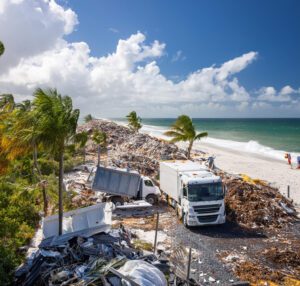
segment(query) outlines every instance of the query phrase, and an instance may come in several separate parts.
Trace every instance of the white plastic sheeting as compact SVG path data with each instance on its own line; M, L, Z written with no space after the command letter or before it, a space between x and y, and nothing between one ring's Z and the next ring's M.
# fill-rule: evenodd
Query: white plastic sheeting
M88 229L99 227L106 225L111 225L112 219L112 203L100 203L95 205L70 211L63 214L63 234L71 233ZM58 235L58 215L55 215L47 217L43 220L43 234L44 238Z
M141 286L167 286L167 282L165 277L163 273L157 268L149 263L141 260L130 260L125 263L125 265L118 270L121 273L125 276L129 278ZM131 286L130 282L124 281L124 285Z

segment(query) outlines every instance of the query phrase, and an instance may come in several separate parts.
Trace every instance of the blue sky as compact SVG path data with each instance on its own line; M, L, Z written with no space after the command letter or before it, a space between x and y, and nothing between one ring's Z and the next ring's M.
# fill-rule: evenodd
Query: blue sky
M195 117L300 117L300 0L266 0L262 1L230 0L185 1L173 0L143 0L109 0L105 1L95 0L0 0L0 39L5 44L6 50L0 61L0 93L13 93L18 101L30 98L36 87L55 87L63 94L68 94L73 98L74 106L79 107L83 114L90 113L98 117L122 117L134 109L143 117L175 117L183 113Z
M271 85L277 88L287 84L300 87L300 1L269 0L259 1L216 0L198 1L167 1L155 0L147 1L131 0L127 1L115 0L104 1L94 0L85 1L79 0L69 0L67 6L72 7L78 15L80 24L75 31L68 38L72 41L85 41L90 45L93 56L102 56L114 50L120 38L126 38L137 31L141 31L147 35L148 41L158 40L167 44L166 51L167 55L159 60L162 73L169 77L176 76L182 77L200 68L209 66L213 64L220 64L237 56L253 50L259 52L259 59L245 70L239 74L239 81L250 90L266 85ZM181 51L182 56L177 62L171 61L177 51Z

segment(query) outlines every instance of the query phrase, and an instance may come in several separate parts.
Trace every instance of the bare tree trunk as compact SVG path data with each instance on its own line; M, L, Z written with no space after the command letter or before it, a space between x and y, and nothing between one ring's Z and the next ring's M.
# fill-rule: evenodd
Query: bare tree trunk
M188 159L192 158L190 156L193 144L193 140L192 139L189 143L187 155Z
M59 230L58 232L60 236L62 234L63 226L63 185L64 167L64 160L63 155L64 157L64 152L62 151L60 151L59 160Z

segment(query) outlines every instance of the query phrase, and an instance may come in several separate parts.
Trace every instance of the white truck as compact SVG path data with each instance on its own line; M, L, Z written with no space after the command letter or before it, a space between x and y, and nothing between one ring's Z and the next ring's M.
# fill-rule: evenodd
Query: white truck
M155 204L161 194L159 189L152 181L149 177L141 176L138 172L125 169L115 168L111 168L100 166L98 166L92 183L92 189L95 191L100 191L106 194L106 200L113 202L117 206L122 205L126 199L145 200L151 204Z
M218 176L214 175L207 167L198 163L189 161L165 161L160 163L160 188L162 192L166 194L168 200L175 209L180 218L182 218L183 222L186 227L193 226L198 226L212 224L221 224L225 223L226 218L224 200L225 189L222 184L222 179Z

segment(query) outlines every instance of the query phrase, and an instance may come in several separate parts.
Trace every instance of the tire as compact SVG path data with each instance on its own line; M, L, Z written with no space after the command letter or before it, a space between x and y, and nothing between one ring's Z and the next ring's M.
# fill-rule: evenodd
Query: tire
M152 194L151 194L146 197L146 201L152 205L156 204L157 202L157 196L156 196Z
M184 212L182 217L183 225L187 228L189 228L189 226L187 222L187 214L185 213Z
M116 207L119 206L120 206L124 204L124 202L123 198L119 197L113 197L112 199L111 197L111 201Z

